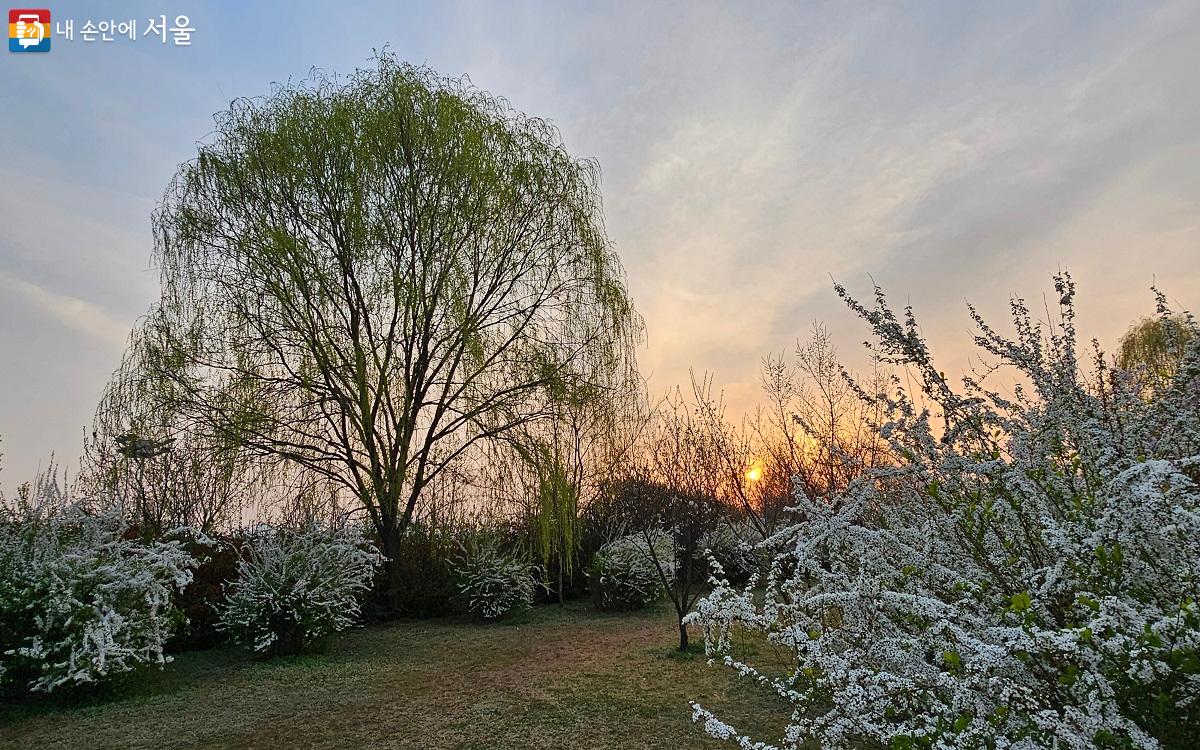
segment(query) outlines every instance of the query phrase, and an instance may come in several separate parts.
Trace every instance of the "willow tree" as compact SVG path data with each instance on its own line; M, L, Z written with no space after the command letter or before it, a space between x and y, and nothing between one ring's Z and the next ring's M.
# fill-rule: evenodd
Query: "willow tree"
M564 603L565 590L573 574L581 538L579 520L581 508L599 492L602 483L621 471L649 417L643 384L633 371L596 368L595 376L587 380L577 373L567 374L546 389L549 397L547 417L518 429L504 441L520 459L515 474L526 479L521 483L533 496L525 499L531 526L532 545L548 578L553 574L556 579L555 590L560 606Z
M504 102L459 80L447 79L383 56L374 67L344 79L321 74L280 88L268 98L236 101L216 119L215 133L178 172L155 216L156 257L161 270L162 298L138 337L162 397L194 424L264 459L296 466L343 488L359 500L390 558L387 583L394 598L402 582L395 558L403 532L420 507L423 489L473 446L546 416L547 388L564 373L631 368L642 325L627 292L621 267L604 234L596 163L570 157L551 124L516 113Z
M187 422L160 397L157 379L147 376L146 362L140 358L147 351L136 341L105 388L95 413L91 434L84 444L79 481L80 490L105 502L118 502L146 538L154 537L176 526L190 526L208 533L237 526L263 488L257 481L256 460L218 436L200 429L187 429Z
M1198 335L1197 323L1189 313L1170 313L1162 293L1154 289L1158 302L1158 312L1156 316L1143 318L1135 322L1120 339L1116 359L1118 367L1133 374L1144 394L1151 396L1169 389L1186 354L1188 346Z

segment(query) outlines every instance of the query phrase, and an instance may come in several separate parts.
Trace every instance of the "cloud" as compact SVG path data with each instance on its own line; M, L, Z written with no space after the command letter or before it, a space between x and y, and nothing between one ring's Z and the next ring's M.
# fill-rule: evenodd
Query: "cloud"
M371 48L390 41L397 56L470 78L527 113L556 121L572 154L597 158L603 168L607 223L650 334L642 359L656 392L687 381L689 369L712 372L730 392L730 414L754 402L759 357L791 346L816 317L825 320L848 357L866 333L831 293L830 275L862 294L874 278L898 305L912 302L948 374L962 368L971 345L963 298L1002 319L1009 292L1036 299L1057 267L1069 267L1080 285L1080 331L1110 341L1151 302L1145 289L1155 277L1169 294L1194 308L1200 292L1200 217L1200 77L1200 7L1190 1L1117 5L935 3L858 9L835 3L758 3L745 8L702 2L577 5L537 3L379 6L332 19L315 4L292 13L288 34L247 51L236 37L202 32L242 24L268 11L211 9L195 19L201 29L188 51L139 45L106 49L69 45L1 82L26 104L0 125L0 136L21 146L1 165L0 318L17 302L39 312L47 326L23 313L21 331L0 331L25 357L37 385L0 391L0 414L16 416L60 365L64 326L97 342L90 359L70 365L73 377L100 384L119 358L126 330L155 297L147 215L176 163L194 154L191 142L211 129L210 113L233 95L256 95L314 65L344 72L367 63ZM46 427L43 443L63 447L71 435Z
M110 316L104 308L77 297L58 293L0 271L0 289L7 295L13 295L69 329L93 339L100 343L111 345L123 345L129 332L129 325ZM12 304L15 300L10 299L6 304Z
M861 291L871 272L899 303L914 302L952 373L963 367L970 346L964 296L1002 314L1010 291L1036 298L1060 264L1073 268L1080 281L1089 333L1110 341L1145 308L1142 292L1154 273L1169 275L1185 296L1200 289L1200 274L1182 258L1195 251L1193 218L1160 207L1199 197L1194 167L1200 140L1200 88L1193 73L1200 57L1191 41L1200 23L1195 7L1172 3L1138 13L1095 14L1085 18L1057 9L970 18L912 17L895 11L816 19L758 18L755 24L698 13L679 21L680 35L665 34L609 111L631 115L642 126L598 155L606 168L611 228L627 258L636 295L650 326L649 362L663 387L683 379L691 365L752 396L754 372L762 353L787 347L814 319L845 316L830 290L830 274ZM1110 242L1088 245L1109 228L1153 213L1162 222L1123 233L1124 251ZM861 340L862 328L843 317L842 342ZM641 83L662 80L664 69L674 74L669 86Z

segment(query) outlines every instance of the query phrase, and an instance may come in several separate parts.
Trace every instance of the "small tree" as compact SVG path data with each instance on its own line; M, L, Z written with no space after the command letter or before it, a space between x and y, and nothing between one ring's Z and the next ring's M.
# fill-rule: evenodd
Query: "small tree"
M642 517L634 523L643 543L639 548L650 560L676 612L679 632L679 650L685 652L690 648L686 618L704 591L709 569L705 563L705 541L726 515L726 509L713 497L700 494L687 494L667 486L644 483L628 484L623 499L637 505ZM669 540L667 544L659 544L660 537Z
M767 531L773 531L783 509L791 504L795 482L809 496L831 496L845 490L856 477L888 460L886 443L877 432L884 415L877 402L860 398L860 389L874 395L887 388L886 373L876 358L871 371L859 379L844 370L828 330L816 322L808 338L798 343L790 360L782 354L769 356L762 362L761 382L769 404L757 412L749 428L752 437L748 451L763 458L761 477L752 487Z
M708 576L708 569L704 561L704 545L709 536L731 513L731 507L721 499L729 480L722 442L706 420L706 391L698 387L695 402L688 405L678 391L667 398L648 431L643 452L630 466L630 478L614 486L615 506L623 517L625 528L642 537L642 547L654 566L677 614L679 631L679 650L687 651L689 640L685 619L702 593ZM662 536L671 541L665 547L658 543Z
M644 397L640 382L629 372L619 370L598 376L595 383L578 376L561 378L548 386L550 401L547 417L512 432L504 441L520 458L524 472L516 472L535 499L527 505L533 546L547 577L556 573L555 589L560 606L575 568L580 539L580 511L585 504L595 500L605 479L620 471L636 442L637 432L645 426Z
M145 364L140 358L145 352L136 348L129 352L106 386L94 416L91 434L85 441L79 485L84 494L100 498L122 498L127 513L144 538L154 538L171 529L186 526L208 533L235 527L246 509L265 494L252 457L208 432L190 428L181 414L164 404L157 380L147 377Z

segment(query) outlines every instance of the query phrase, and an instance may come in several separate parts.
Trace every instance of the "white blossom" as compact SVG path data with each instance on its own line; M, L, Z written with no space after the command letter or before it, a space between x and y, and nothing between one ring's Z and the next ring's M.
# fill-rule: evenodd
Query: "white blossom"
M11 687L48 693L62 687L98 683L144 664L163 664L171 659L162 649L178 618L171 602L175 592L189 585L196 562L179 541L144 542L125 538L124 514L117 503L99 504L109 509L95 513L88 508L98 504L70 500L53 480L41 479L13 508L5 509L0 516L0 618L5 630L0 635L0 683L15 683Z
M494 543L479 539L475 544L471 545L455 566L459 589L468 610L486 620L495 620L513 612L530 608L534 600L535 586L529 562L518 555L502 553Z
M890 445L895 461L853 483L843 495L825 498L796 497L795 522L761 544L773 559L765 578L738 589L719 581L691 619L704 627L709 656L774 690L788 706L789 723L780 746L839 748L1157 748L1200 731L1200 611L1196 602L1200 581L1200 431L1195 384L1200 376L1200 349L1192 343L1171 391L1150 401L1125 384L1096 351L1090 374L1077 362L1071 280L1065 275L1056 278L1061 318L1045 331L1018 300L1012 302L1017 338L1006 340L977 316L979 346L1020 376L1010 395L987 389L978 379L966 378L960 393L935 368L910 310L898 319L878 293L874 310L848 302L876 331L880 359L909 370L919 394L896 381L894 394L859 394L884 406L889 419L878 428ZM759 632L794 656L786 675L739 661L731 654L729 633L738 626ZM752 747L751 741L698 705L693 713L712 736Z
M373 577L383 558L356 526L332 529L315 524L298 531L260 526L248 537L235 581L227 585L226 598L219 609L220 625L236 642L249 646L255 651L279 654L296 653L309 649L330 634L354 626L360 614L359 597L370 588Z
M595 555L590 576L590 583L596 598L597 606L603 610L641 609L661 597L663 593L663 582L656 564L668 566L663 572L671 581L677 572L674 568L676 557L671 535L659 533L648 541L641 533L623 536L605 544Z

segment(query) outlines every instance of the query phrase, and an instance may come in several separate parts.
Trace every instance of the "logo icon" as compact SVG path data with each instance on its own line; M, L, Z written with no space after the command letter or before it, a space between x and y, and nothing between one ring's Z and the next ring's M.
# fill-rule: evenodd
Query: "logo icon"
M10 52L46 52L50 50L51 40L50 11L46 9L9 9L9 46Z

